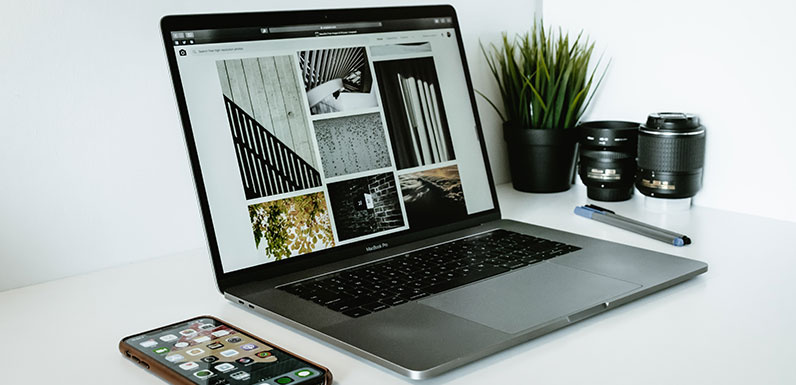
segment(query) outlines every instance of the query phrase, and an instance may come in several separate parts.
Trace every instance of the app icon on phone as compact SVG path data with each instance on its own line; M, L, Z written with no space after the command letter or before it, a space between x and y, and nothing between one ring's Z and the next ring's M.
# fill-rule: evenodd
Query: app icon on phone
M230 332L226 330L219 330L211 333L214 336L218 338L221 337L228 335Z
M239 364L246 366L250 365L254 363L254 361L252 358L248 357L243 357L238 359L235 361Z
M173 354L165 357L166 360L170 362L176 362L180 361L184 359L184 356L183 356L179 354Z
M224 346L223 344L216 342L217 343L212 343L206 346L209 348L214 350L217 349L218 349Z
M235 366L233 364L229 363L221 363L223 364L216 365L214 368L218 371L224 373L229 371L235 369Z
M164 354L168 352L169 352L169 348L165 347L161 347L159 348L153 349L153 353L154 352L157 354Z
M236 380L243 381L248 380L250 377L251 376L247 373L243 371L239 371L234 373L233 373L229 376L232 378Z
M247 344L240 346L240 348L246 351L248 351L252 350L257 349L257 346L253 344L249 343L250 344Z
M179 338L175 335L173 334L169 334L167 335L161 336L159 339L164 342L169 342L177 339Z
M226 342L231 343L238 343L242 341L243 340L239 337L231 337L226 339Z
M206 330L211 329L215 327L215 325L207 323L203 323L198 326L200 330Z
M203 336L201 337L196 338L193 340L197 343L202 343L210 340L210 337L206 336Z
M189 343L185 342L178 342L173 346L176 348L184 348L189 346Z
M185 329L179 332L181 335L186 337L191 336L197 334L197 332L193 329Z
M157 343L154 339L150 339L140 343L141 346L145 348L148 348L153 347L157 345Z
M301 378L308 377L314 374L312 371L304 369L305 370L301 370L295 373L296 376Z
M186 352L186 353L191 356L196 356L201 354L204 353L204 350L200 348L194 348L187 351Z
M256 356L261 358L265 358L271 356L271 353L266 351L264 351L256 353Z
M195 362L186 362L184 363L179 365L179 369L180 368L187 371L193 370L199 367L199 365Z
M212 363L218 361L218 359L217 357L213 355L211 355L201 358L201 361L208 363Z
M274 381L278 384L288 384L293 382L293 379L290 378L285 376L277 379Z
M230 350L227 350L220 352L220 356L221 355L225 357L231 357L236 355L239 354L236 350L232 349L228 349Z
M201 370L193 374L195 376L200 379L204 379L212 376L215 374L211 371L206 369L205 370Z

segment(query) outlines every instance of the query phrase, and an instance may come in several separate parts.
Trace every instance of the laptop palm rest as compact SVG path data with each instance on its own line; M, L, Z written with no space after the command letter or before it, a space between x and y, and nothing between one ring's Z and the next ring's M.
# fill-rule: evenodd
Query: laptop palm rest
M640 285L552 263L546 262L532 267L523 269L446 293L419 301L422 304L503 332L513 334L567 315L571 315L620 296L641 287Z

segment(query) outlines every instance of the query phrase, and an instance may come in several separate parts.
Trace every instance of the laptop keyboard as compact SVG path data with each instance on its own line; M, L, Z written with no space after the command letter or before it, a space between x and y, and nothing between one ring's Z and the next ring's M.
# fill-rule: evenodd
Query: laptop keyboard
M580 249L579 247L504 230L496 230L490 232L410 252L386 259L282 286L278 288L351 317L358 317L399 305L430 295L442 292L512 270L520 268Z

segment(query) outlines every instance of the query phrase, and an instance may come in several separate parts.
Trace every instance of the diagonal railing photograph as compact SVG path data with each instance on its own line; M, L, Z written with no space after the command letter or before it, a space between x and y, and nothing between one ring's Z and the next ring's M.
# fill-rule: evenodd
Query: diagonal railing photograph
M242 180L247 199L253 199L321 186L320 173L308 163L226 96L224 96L227 114Z

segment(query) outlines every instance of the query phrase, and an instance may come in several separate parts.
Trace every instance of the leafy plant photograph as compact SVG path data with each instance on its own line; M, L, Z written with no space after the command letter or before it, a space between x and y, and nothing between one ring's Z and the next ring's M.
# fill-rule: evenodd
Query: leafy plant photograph
M294 256L328 248L335 245L325 197L322 192L256 204L249 206L249 212L256 248L260 251L264 252L268 261L280 260Z

